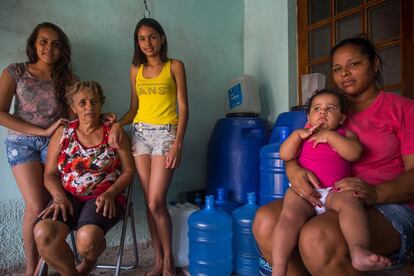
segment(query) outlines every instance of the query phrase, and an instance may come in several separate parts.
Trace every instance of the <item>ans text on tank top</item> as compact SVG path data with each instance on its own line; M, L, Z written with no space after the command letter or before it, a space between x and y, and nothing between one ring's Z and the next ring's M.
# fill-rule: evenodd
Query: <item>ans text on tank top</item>
M151 124L178 124L178 118L176 108L176 84L171 75L171 60L168 60L164 65L161 72L157 77L149 79L143 76L143 65L140 66L136 77L136 91L139 101L138 111L134 119L134 123L141 122Z

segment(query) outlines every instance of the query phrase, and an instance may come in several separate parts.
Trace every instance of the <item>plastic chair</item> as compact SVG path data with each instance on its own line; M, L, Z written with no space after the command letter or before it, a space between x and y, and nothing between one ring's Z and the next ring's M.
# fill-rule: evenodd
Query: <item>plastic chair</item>
M97 269L115 269L115 275L120 275L120 270L129 270L134 268L139 264L138 248L137 244L135 227L133 211L133 204L131 200L133 183L131 183L127 189L127 202L126 206L125 215L123 219L121 220L123 224L121 234L118 254L116 264L97 264ZM134 257L134 262L130 265L122 265L122 260L126 233L126 229L128 224L128 218L130 219L131 233L133 241ZM71 246L74 253L76 264L80 263L80 259L76 249L75 231L71 231L70 234ZM47 276L48 266L44 260L42 260L42 264L38 276Z

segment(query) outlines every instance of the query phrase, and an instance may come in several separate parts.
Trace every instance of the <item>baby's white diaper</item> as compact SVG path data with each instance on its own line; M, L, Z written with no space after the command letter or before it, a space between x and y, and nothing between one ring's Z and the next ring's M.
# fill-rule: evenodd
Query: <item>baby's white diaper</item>
M317 214L318 215L324 213L326 210L326 199L327 195L331 192L332 188L333 187L330 187L326 188L316 188L316 191L320 193L321 197L319 199L322 204L322 206L321 207L315 206L315 210Z

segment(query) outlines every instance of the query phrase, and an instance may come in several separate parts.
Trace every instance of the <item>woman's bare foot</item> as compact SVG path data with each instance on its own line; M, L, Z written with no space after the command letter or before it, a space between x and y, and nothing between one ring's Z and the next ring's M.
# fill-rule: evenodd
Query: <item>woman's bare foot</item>
M145 271L145 276L160 276L162 275L163 267L162 262L156 261L153 266L152 269L146 272Z
M165 276L175 276L176 274L176 269L174 259L175 258L171 257L165 259L163 265L163 271L162 275Z
M392 263L390 259L388 258L374 253L361 246L354 246L351 251L352 264L355 269L359 271L369 271L385 269L387 267L391 266Z
M76 270L78 271L80 275L82 275L86 276L90 274L96 267L97 260L91 261L87 261L89 260L84 259L80 264L76 266Z

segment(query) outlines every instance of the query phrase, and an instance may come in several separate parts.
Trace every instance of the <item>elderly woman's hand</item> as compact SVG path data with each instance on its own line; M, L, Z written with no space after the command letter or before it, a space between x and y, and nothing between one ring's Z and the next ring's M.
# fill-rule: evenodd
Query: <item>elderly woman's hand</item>
M298 165L296 160L285 162L286 166L286 170L290 183L289 185L294 192L314 206L323 206L319 199L321 195L314 189L319 187L319 181L315 175L310 171L305 169Z
M377 201L377 194L375 189L374 186L369 185L364 181L358 178L354 177L349 177L347 178L341 179L340 181L336 182L334 186L339 190L336 191L353 191L353 195L364 200L366 205L372 205L376 203Z
M108 190L100 195L96 198L95 205L97 206L96 211L96 213L102 211L104 217L113 218L116 216L116 212L115 197L117 197L112 194Z
M57 219L60 212L62 213L63 220L66 221L68 217L68 210L70 215L73 215L74 210L72 205L65 195L61 195L63 196L57 196L53 198L53 202L45 209L40 213L38 217L44 219L48 217L52 212L53 214L53 220Z

